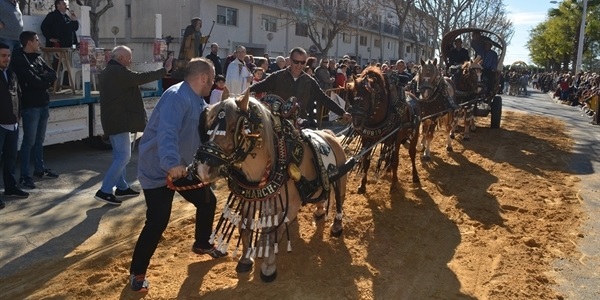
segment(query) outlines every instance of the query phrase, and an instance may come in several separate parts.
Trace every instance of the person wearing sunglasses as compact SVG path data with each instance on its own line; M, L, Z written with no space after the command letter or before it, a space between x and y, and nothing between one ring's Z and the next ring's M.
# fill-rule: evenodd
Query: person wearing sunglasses
M293 96L297 98L299 106L299 111L298 118L309 120L309 126L301 125L305 127L316 127L316 123L315 110L316 104L321 104L331 111L340 116L348 123L351 119L351 115L345 111L342 107L325 94L315 79L303 71L308 58L307 52L302 47L295 47L290 52L290 66L273 73L265 79L255 84L250 87L250 92L259 93L275 94L285 100Z

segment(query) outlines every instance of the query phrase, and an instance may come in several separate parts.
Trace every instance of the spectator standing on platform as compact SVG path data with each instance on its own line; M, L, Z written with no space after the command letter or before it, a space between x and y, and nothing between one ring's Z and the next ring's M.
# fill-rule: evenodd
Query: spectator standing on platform
M154 71L140 73L129 69L132 58L132 50L125 46L116 46L111 53L111 59L100 75L100 91L101 121L104 134L108 135L112 146L113 161L104 177L101 188L95 195L95 199L113 205L120 205L122 201L116 198L137 196L140 192L131 189L126 180L126 167L131 157L131 142L130 133L143 132L147 122L147 116L140 90L139 85L154 81L163 78L171 68L170 60L164 67ZM112 192L116 186L116 192Z
M212 43L211 46L211 53L206 56L206 58L210 59L212 62L214 66L216 75L222 75L223 73L222 68L221 59L218 55L218 53L219 47L217 43Z
M23 23L22 14L18 5L17 0L0 0L0 42L8 45L11 51L17 48L21 47L19 39L19 35L23 30Z
M202 57L202 42L203 42L201 30L202 26L202 20L199 18L193 18L190 25L187 26L184 32L183 39L180 49L179 55L179 59L189 60L195 57Z
M244 61L246 54L246 48L240 45L236 47L235 55L235 59L228 65L226 76L226 81L229 91L232 96L240 95L247 89L251 82L253 77L251 72L246 65Z
M22 112L23 136L20 159L21 165L19 183L28 188L36 188L30 173L30 162L32 155L34 168L33 176L39 178L46 177L55 178L59 175L45 168L43 156L43 147L49 115L49 102L50 98L48 90L53 84L57 77L56 72L45 62L40 53L40 43L38 35L31 31L25 31L20 34L21 49L15 49L11 67L17 75L22 92Z
M47 14L41 25L41 29L46 41L46 47L63 48L70 48L74 45L78 44L76 32L79 28L77 17L73 11L69 9L67 0L55 0L55 10Z
M17 155L18 131L20 96L20 91L16 75L9 68L11 53L9 45L0 42L0 159L3 169L4 195L0 196L0 209L4 208L5 204L1 196L13 196L27 198L29 194L19 189L16 182L15 174Z
M143 189L147 208L145 224L135 245L130 268L130 286L133 291L146 292L149 285L146 276L149 263L169 222L175 190L167 188L167 175L174 180L187 176L187 166L191 163L200 144L200 135L198 129L202 111L208 106L203 98L208 96L215 76L211 61L203 58L195 58L186 64L184 81L172 86L163 93L152 114L140 142L139 149L138 177ZM212 230L216 205L216 198L209 185L202 188L178 191L182 197L196 206L194 243L191 248L192 252L201 255L208 255L215 259L228 255L217 250L209 241Z

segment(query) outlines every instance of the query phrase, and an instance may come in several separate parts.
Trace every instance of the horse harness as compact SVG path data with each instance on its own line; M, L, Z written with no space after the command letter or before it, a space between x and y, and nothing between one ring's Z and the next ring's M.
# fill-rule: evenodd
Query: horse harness
M304 203L316 203L328 197L330 188L329 176L336 173L336 161L330 146L315 132L307 129L299 130L295 124L298 107L294 96L286 101L275 95L267 95L261 100L271 109L276 137L274 140L276 157L269 163L261 182L248 182L240 168L241 163L257 147L261 147L262 139L257 130L262 126L261 119L263 118L255 104L251 104L248 113L240 111L234 141L234 151L229 155L225 154L218 145L210 141L202 144L199 148L194 159L204 161L213 166L221 166L219 171L228 181L228 185L232 193L248 201L260 201L271 197L280 192L281 187L285 185L288 179L293 179ZM300 172L299 166L302 162L304 152L303 143L306 143L313 152L315 159L314 163L319 175L315 180L308 180ZM225 111L217 113L217 119L213 126L207 133L211 135L216 134L224 135L225 122ZM323 191L317 198L313 198L321 187Z

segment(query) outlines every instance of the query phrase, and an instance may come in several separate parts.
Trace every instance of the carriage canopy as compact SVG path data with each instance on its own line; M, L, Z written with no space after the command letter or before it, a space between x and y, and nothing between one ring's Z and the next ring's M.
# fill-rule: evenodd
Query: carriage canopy
M460 38L464 41L467 42L471 40L471 34L478 31L490 39L494 50L497 52L498 56L498 71L502 71L503 67L503 62L506 51L506 44L503 38L499 35L493 32L484 29L476 28L461 28L449 32L445 34L442 40L442 48L441 57L442 61L446 62L448 57L448 53L452 47L453 43L456 38ZM473 59L475 57L474 52L470 47L464 47L468 50L470 50L471 56Z

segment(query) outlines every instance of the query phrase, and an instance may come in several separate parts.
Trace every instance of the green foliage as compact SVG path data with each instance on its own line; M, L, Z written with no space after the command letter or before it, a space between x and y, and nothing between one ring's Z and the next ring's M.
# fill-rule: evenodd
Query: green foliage
M533 29L530 33L530 38L527 44L530 51L530 58L535 64L548 67L552 65L563 64L564 69L569 62L573 67L575 64L578 42L579 29L581 24L583 7L581 1L573 0L563 0L559 6L548 11L548 18ZM600 43L600 0L588 0L588 4L586 18L586 26L584 42L584 57L590 59L599 55L590 49L597 49L589 46Z

